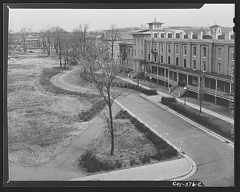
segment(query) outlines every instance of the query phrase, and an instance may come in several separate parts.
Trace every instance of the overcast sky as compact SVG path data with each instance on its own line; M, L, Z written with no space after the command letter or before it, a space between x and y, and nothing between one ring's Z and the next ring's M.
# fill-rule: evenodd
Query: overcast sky
M57 26L61 27L70 32L81 24L89 24L90 30L104 29L108 29L112 23L120 27L139 27L143 24L154 21L155 17L160 22L165 23L165 26L203 26L207 27L216 24L223 26L230 27L234 26L233 20L235 13L235 9L234 4L206 4L200 9L176 9L178 10L170 9L10 9L9 28L15 32L19 32L21 28L27 27L35 31L38 31L43 28Z

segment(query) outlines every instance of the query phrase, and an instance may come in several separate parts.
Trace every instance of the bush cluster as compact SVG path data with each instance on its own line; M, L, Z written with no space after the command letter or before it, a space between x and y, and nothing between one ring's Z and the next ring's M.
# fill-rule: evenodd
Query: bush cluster
M95 102L90 109L87 110L82 112L79 114L78 115L79 119L82 121L88 121L92 119L95 115L101 111L102 111L102 109L106 106L106 102L104 100L100 100L96 102Z
M184 105L177 102L176 103L176 99L169 98L165 98L163 97L161 102L163 103L161 104L167 105L172 109L177 112L200 124L205 127L223 136L223 137L227 137L227 138L232 140L231 130L226 128L225 126L220 123L222 122L215 123L217 122L212 121L212 119L203 114L198 112L194 109L190 109L189 107L185 106ZM174 100L175 99L175 102Z
M130 83L119 83L118 86L124 88L133 89L138 91L146 95L158 95L157 90L151 89L149 90L137 85Z
M125 120L126 118L130 119L131 123L142 133L147 137L147 139L151 141L157 149L157 151L160 151L161 153L161 157L168 158L170 158L177 155L177 151L165 141L158 136L142 123L135 118L133 117L126 111L121 110L116 116L118 118L123 117Z
M62 89L56 86L51 83L51 78L61 72L62 72L62 69L59 67L55 67L51 68L43 69L42 74L41 72L39 83L46 91L56 94L65 94L79 96L82 98L86 98L87 99L92 98L96 98L97 96L98 95L82 93L74 92Z
M80 165L86 168L87 173L88 172L98 172L103 170L105 171L109 170L113 170L116 165L116 167L120 167L120 162L116 162L115 166L114 164L113 163L105 161L106 162L103 162L96 157L91 151L87 151L81 156Z
M176 98L174 97L162 97L161 102L161 103L165 105L169 105L171 103L177 102Z

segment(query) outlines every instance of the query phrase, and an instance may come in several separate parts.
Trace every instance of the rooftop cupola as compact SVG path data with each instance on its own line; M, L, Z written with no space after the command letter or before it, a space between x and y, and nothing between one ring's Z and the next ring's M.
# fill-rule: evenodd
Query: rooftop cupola
M158 22L156 21L156 17L154 21L155 22L152 22L148 23L149 27L149 30L157 30L162 29L162 25L165 23Z
M210 32L211 34L222 35L222 27L218 25L215 23L216 24L209 27L210 28Z

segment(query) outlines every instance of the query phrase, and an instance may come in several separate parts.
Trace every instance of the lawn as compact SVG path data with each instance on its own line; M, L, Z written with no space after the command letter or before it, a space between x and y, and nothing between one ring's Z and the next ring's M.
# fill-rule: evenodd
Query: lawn
M81 97L82 95L63 91L51 85L50 80L50 76L57 74L57 71L45 70L45 72L49 72L48 75L42 73L44 68L48 68L57 69L58 65L59 65L58 60L55 56L47 57L41 50L37 50L33 53L21 54L16 58L10 59L8 67L10 71L9 70L7 81L7 96L8 118L8 140L9 160L27 166L38 166L50 162L53 158L64 150L81 131L87 124L80 123L78 115L84 109L91 108L92 104L87 97ZM41 85L37 82L46 82Z

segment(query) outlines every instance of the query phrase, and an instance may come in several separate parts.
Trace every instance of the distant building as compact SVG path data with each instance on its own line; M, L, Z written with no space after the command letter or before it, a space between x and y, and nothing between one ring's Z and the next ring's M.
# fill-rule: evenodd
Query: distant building
M201 30L199 29L194 31L178 29L166 28L163 27L163 23L156 21L148 23L149 29L140 31L133 33L133 43L128 42L119 44L120 48L120 54L126 56L122 59L132 60L132 65L135 71L140 72L144 72L146 77L152 77L152 81L169 88L169 93L181 97L187 91L189 92L189 96L195 97L199 99L203 87L206 99L215 103L231 106L230 105L230 96L233 85L231 82L231 70L235 62L234 39L234 34L231 30L222 35L222 28L218 25L214 25L207 29ZM183 89L186 85L187 90Z

